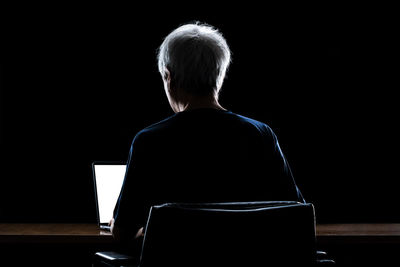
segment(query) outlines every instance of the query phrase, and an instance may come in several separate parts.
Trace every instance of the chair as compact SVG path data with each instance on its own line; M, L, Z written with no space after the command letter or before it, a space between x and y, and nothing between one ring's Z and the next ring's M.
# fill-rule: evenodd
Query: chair
M176 267L233 266L311 266L316 264L333 265L334 261L326 258L326 252L316 252L314 205L289 201L271 201L269 202L196 203L169 203L151 207L143 241L142 251L140 259L135 259L113 252L96 252L95 257L95 262L110 266L129 266L151 267L172 266ZM319 259L322 255L326 259Z

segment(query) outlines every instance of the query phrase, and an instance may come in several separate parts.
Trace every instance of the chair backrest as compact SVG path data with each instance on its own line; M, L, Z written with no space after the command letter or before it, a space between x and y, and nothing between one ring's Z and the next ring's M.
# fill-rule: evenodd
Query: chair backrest
M202 266L289 266L294 263L298 266L309 266L314 262L315 248L315 218L313 205L288 201L272 201L268 202L213 203L197 204L188 204L172 203L151 207L144 237L140 267L171 266L177 267Z

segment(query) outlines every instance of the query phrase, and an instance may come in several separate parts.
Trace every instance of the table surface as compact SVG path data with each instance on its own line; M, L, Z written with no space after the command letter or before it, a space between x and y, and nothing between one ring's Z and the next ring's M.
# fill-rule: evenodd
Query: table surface
M114 242L113 238L110 232L102 230L95 224L28 224L12 223L4 224L0 224L0 243L36 242L83 243L110 243ZM396 243L400 244L400 224L318 224L316 228L317 242L322 244L331 243Z
M317 225L316 230L317 238L317 242L321 244L348 243L369 243L373 244L380 243L385 243L390 244L395 243L400 244L400 224L393 223L387 224L379 223L381 224L321 224Z
M400 224L318 224L317 227L317 236L400 236Z
M25 242L30 243L34 242L67 243L110 243L114 242L113 238L110 232L102 230L95 224L32 224L10 223L5 224L1 222L0 227L0 243L6 243Z

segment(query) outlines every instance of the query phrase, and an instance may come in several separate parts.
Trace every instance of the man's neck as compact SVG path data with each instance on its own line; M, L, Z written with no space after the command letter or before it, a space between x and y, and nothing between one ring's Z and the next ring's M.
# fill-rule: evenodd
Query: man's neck
M180 112L183 111L187 111L197 109L205 109L203 108L222 110L227 110L221 106L218 101L214 96L209 96L201 97L197 96L195 97L191 97L187 99L184 103L179 103L179 107L178 108Z

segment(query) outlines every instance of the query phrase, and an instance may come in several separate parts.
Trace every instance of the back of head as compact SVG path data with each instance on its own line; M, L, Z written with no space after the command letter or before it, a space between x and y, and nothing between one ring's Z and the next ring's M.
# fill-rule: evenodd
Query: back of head
M220 32L211 26L203 24L196 23L192 24L187 24L179 27L170 33L165 39L159 49L158 56L158 64L159 70L163 78L167 77L165 72L169 71L171 80L171 87L180 88L193 95L207 95L217 93L221 87L230 62L231 53L226 41Z

